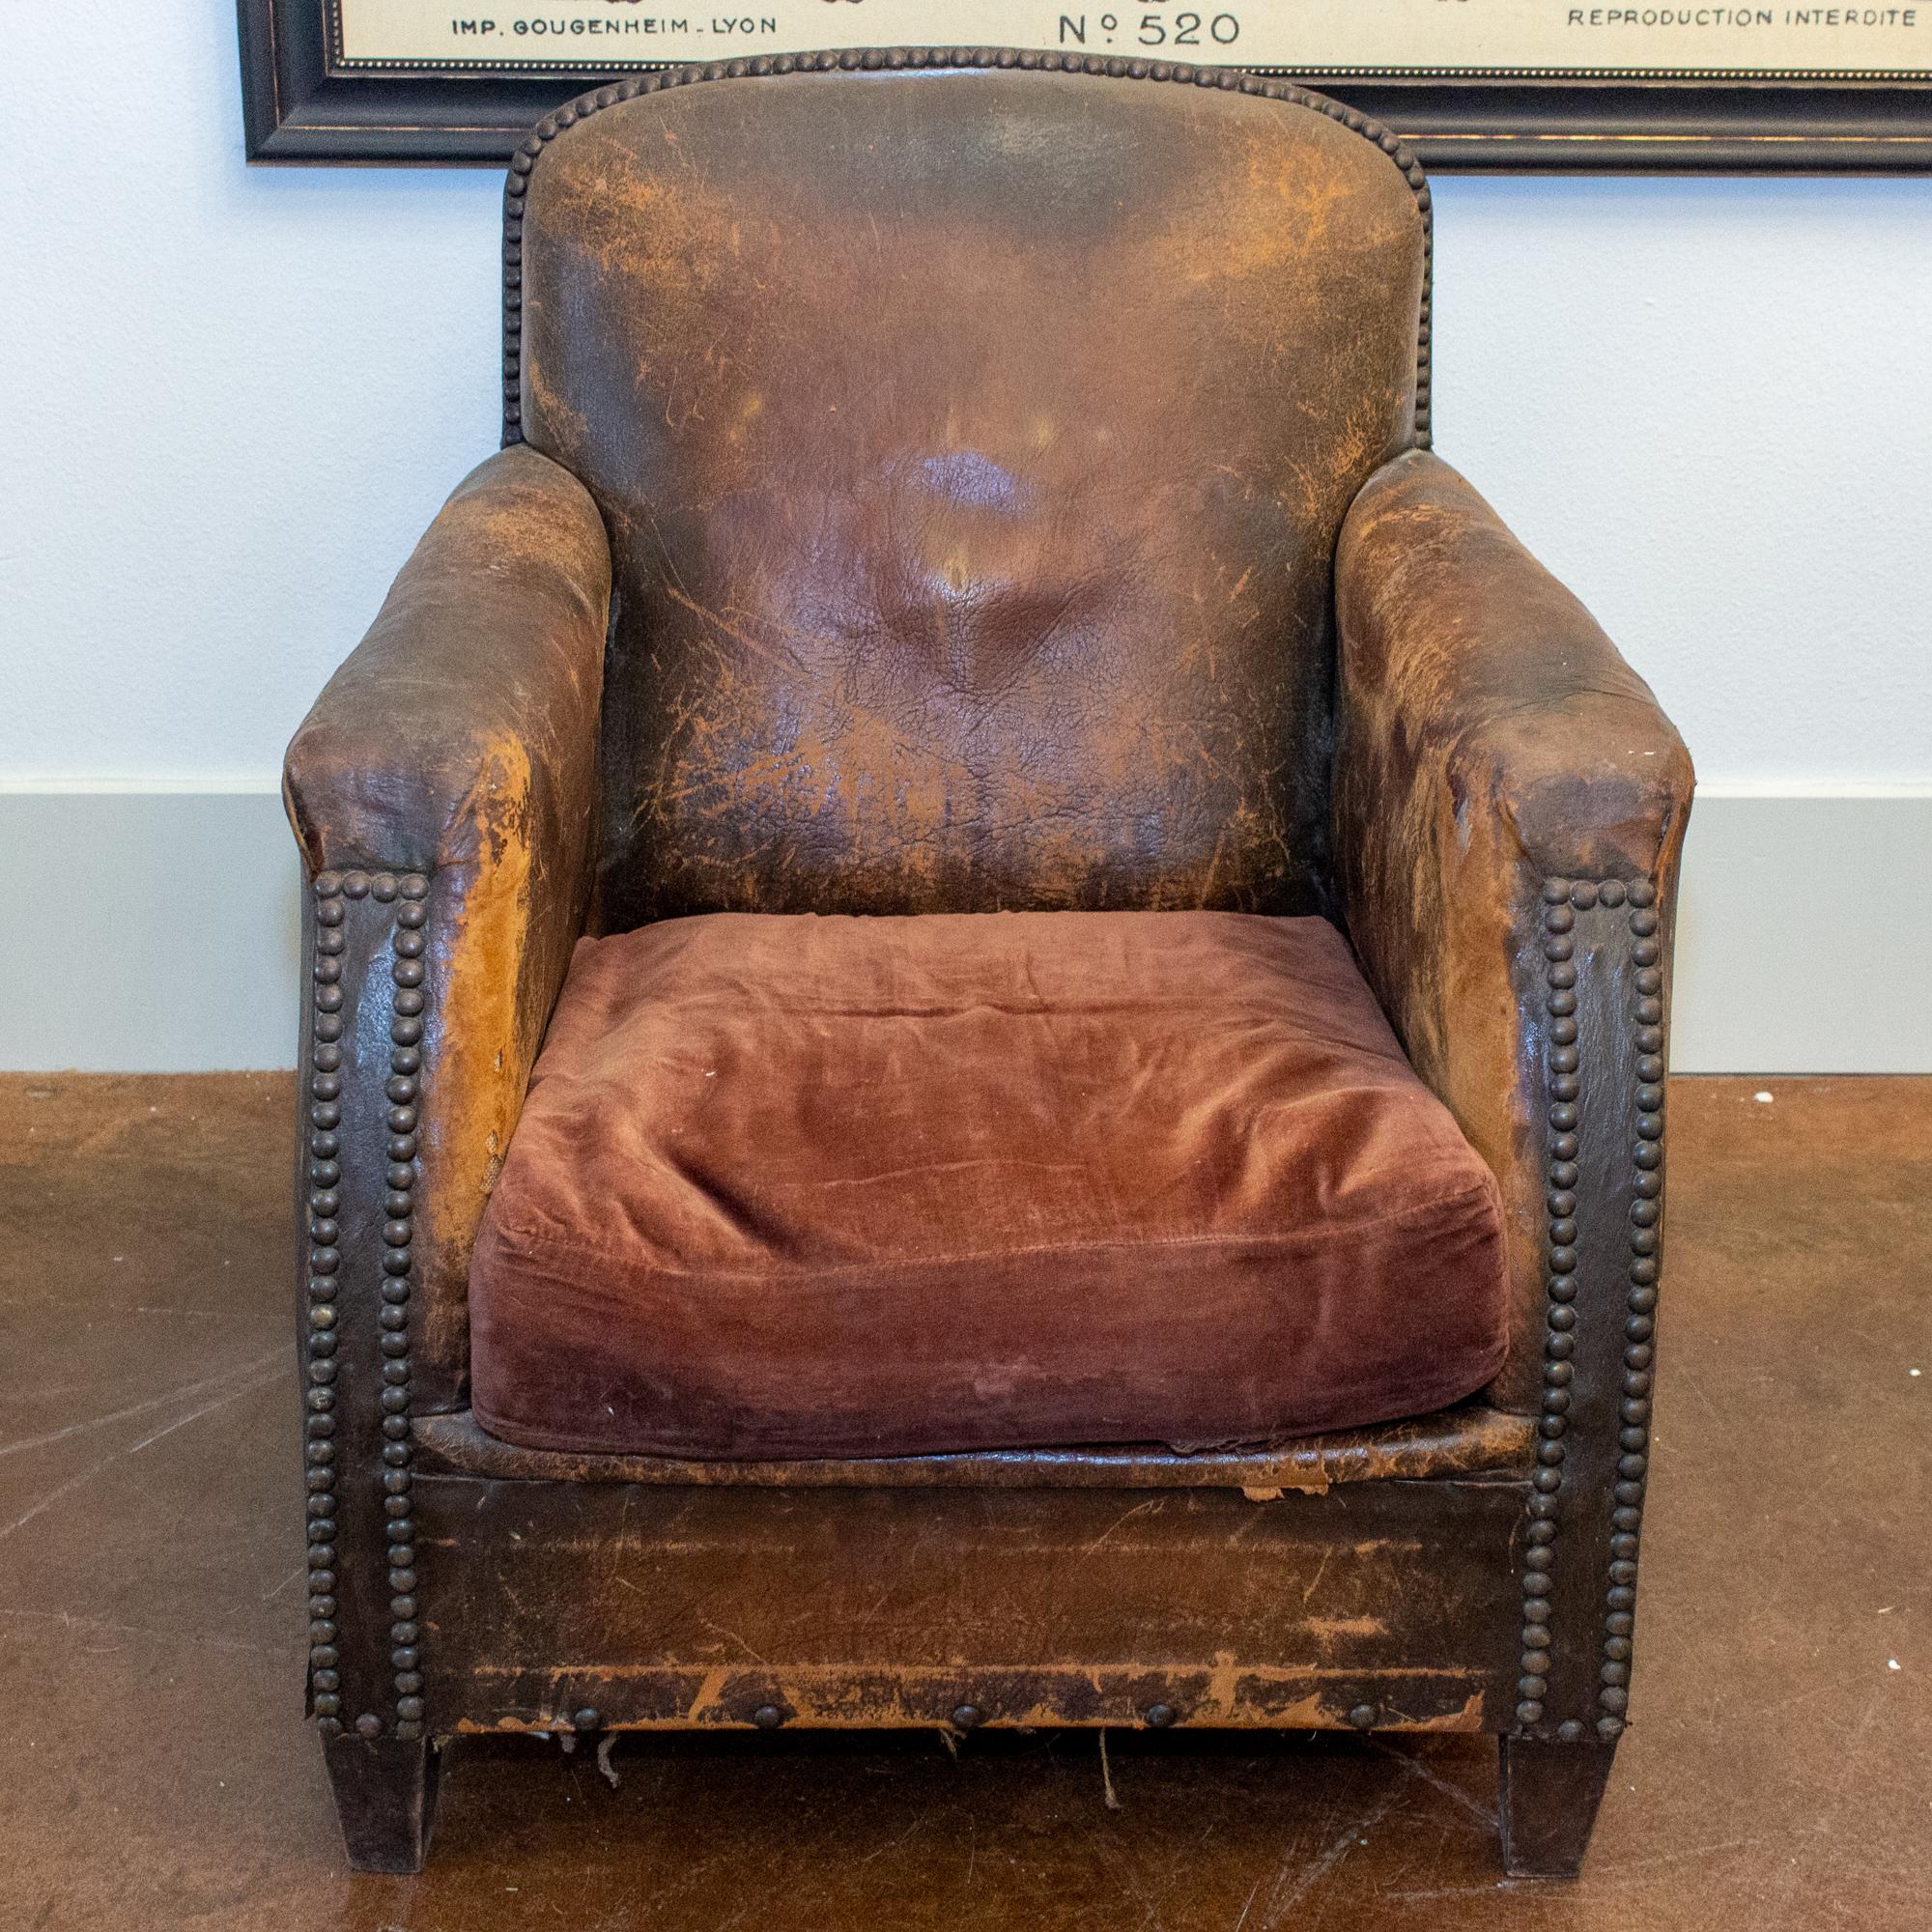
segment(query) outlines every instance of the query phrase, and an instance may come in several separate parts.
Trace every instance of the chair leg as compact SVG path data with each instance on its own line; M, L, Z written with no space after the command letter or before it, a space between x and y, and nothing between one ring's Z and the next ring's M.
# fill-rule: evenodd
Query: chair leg
M1499 1740L1499 1812L1504 1868L1510 1876L1574 1878L1580 1869L1617 1747L1616 1740L1566 1743L1504 1735Z
M437 1796L438 1757L429 1741L365 1740L350 1732L322 1739L340 1827L352 1868L365 1873L412 1874L421 1871L432 1833Z

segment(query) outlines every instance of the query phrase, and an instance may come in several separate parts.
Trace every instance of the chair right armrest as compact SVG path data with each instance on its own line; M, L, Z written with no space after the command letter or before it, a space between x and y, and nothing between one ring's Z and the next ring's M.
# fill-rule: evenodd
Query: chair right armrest
M512 445L487 460L453 494L400 574L368 636L330 680L288 749L283 790L309 873L317 994L332 1004L311 1016L314 1107L374 1110L362 1132L379 1133L383 1108L392 1107L390 1165L390 1221L404 1221L416 1293L411 1320L416 1408L447 1407L460 1401L467 1363L467 1284L473 1235L519 1114L530 1068L585 915L594 841L598 726L611 582L608 538L593 500L571 473L530 449ZM382 1224L380 1178L372 1205L346 1200L338 1216L344 1240ZM374 1068L356 1072L355 1043L380 1026L384 1049ZM420 1165L407 1218L397 1212L399 1162ZM390 1066L388 1005L400 1033Z

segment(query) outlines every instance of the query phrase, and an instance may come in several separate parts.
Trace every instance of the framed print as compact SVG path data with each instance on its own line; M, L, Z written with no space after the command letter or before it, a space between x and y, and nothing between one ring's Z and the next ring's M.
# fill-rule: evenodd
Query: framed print
M1373 115L1405 138L1431 168L1879 171L1932 167L1932 0L1894 5L1724 4L1673 0L1601 5L1556 0L239 0L248 156L255 159L501 162L532 121L605 78L679 62L754 61L807 50L1004 45L1084 58L1237 66L1303 81Z

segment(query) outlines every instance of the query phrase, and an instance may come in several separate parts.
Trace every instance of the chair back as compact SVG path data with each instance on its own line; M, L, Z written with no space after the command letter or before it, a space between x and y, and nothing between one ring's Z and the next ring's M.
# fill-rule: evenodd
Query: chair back
M1009 53L770 64L791 71L629 81L560 112L520 153L510 180L510 430L584 480L611 534L616 603L606 686L600 926L712 910L881 912L1195 906L1292 913L1324 902L1332 726L1331 562L1343 514L1366 475L1417 439L1418 342L1426 342L1427 196L1420 171L1361 118L1286 85L1186 70L1095 72Z

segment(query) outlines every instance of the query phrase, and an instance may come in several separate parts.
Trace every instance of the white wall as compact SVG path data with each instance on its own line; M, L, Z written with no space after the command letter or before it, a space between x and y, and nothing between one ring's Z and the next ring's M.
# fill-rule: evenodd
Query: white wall
M248 169L242 158L235 17L219 0L112 0L121 53L74 72L72 9L14 4L0 25L0 99L5 125L35 133L13 148L11 190L0 200L0 307L12 433L0 534L0 622L20 628L0 658L0 776L274 780L282 747L318 685L373 616L388 579L449 487L497 442L499 183L481 170Z
M0 345L11 379L12 443L0 502L0 787L188 792L272 789L282 746L318 685L370 619L390 575L451 483L496 443L497 182L485 171L247 169L242 161L233 14L222 5L120 0L118 59L74 71L65 9L11 7L0 23L0 109L21 129L0 213ZM1843 862L1932 896L1932 181L1445 179L1437 183L1436 440L1601 617L1677 719L1714 793L1768 798L1889 786L1896 806ZM0 1026L0 1065L71 1064L86 1049L136 1064L98 1004L63 1021L57 982ZM1770 1007L1724 1031L1677 1041L1680 1065L1816 1065ZM1796 917L1803 880L1780 915L1752 899L1701 925L1681 980L1710 983L1760 917ZM1932 1025L1875 1018L1864 1060L1932 1065ZM15 903L12 964L29 973L55 939ZM270 1054L228 1028L226 1049L185 1038L170 1065ZM1787 819L1764 816L1765 856L1785 841ZM1735 865L1703 886L1715 909Z

